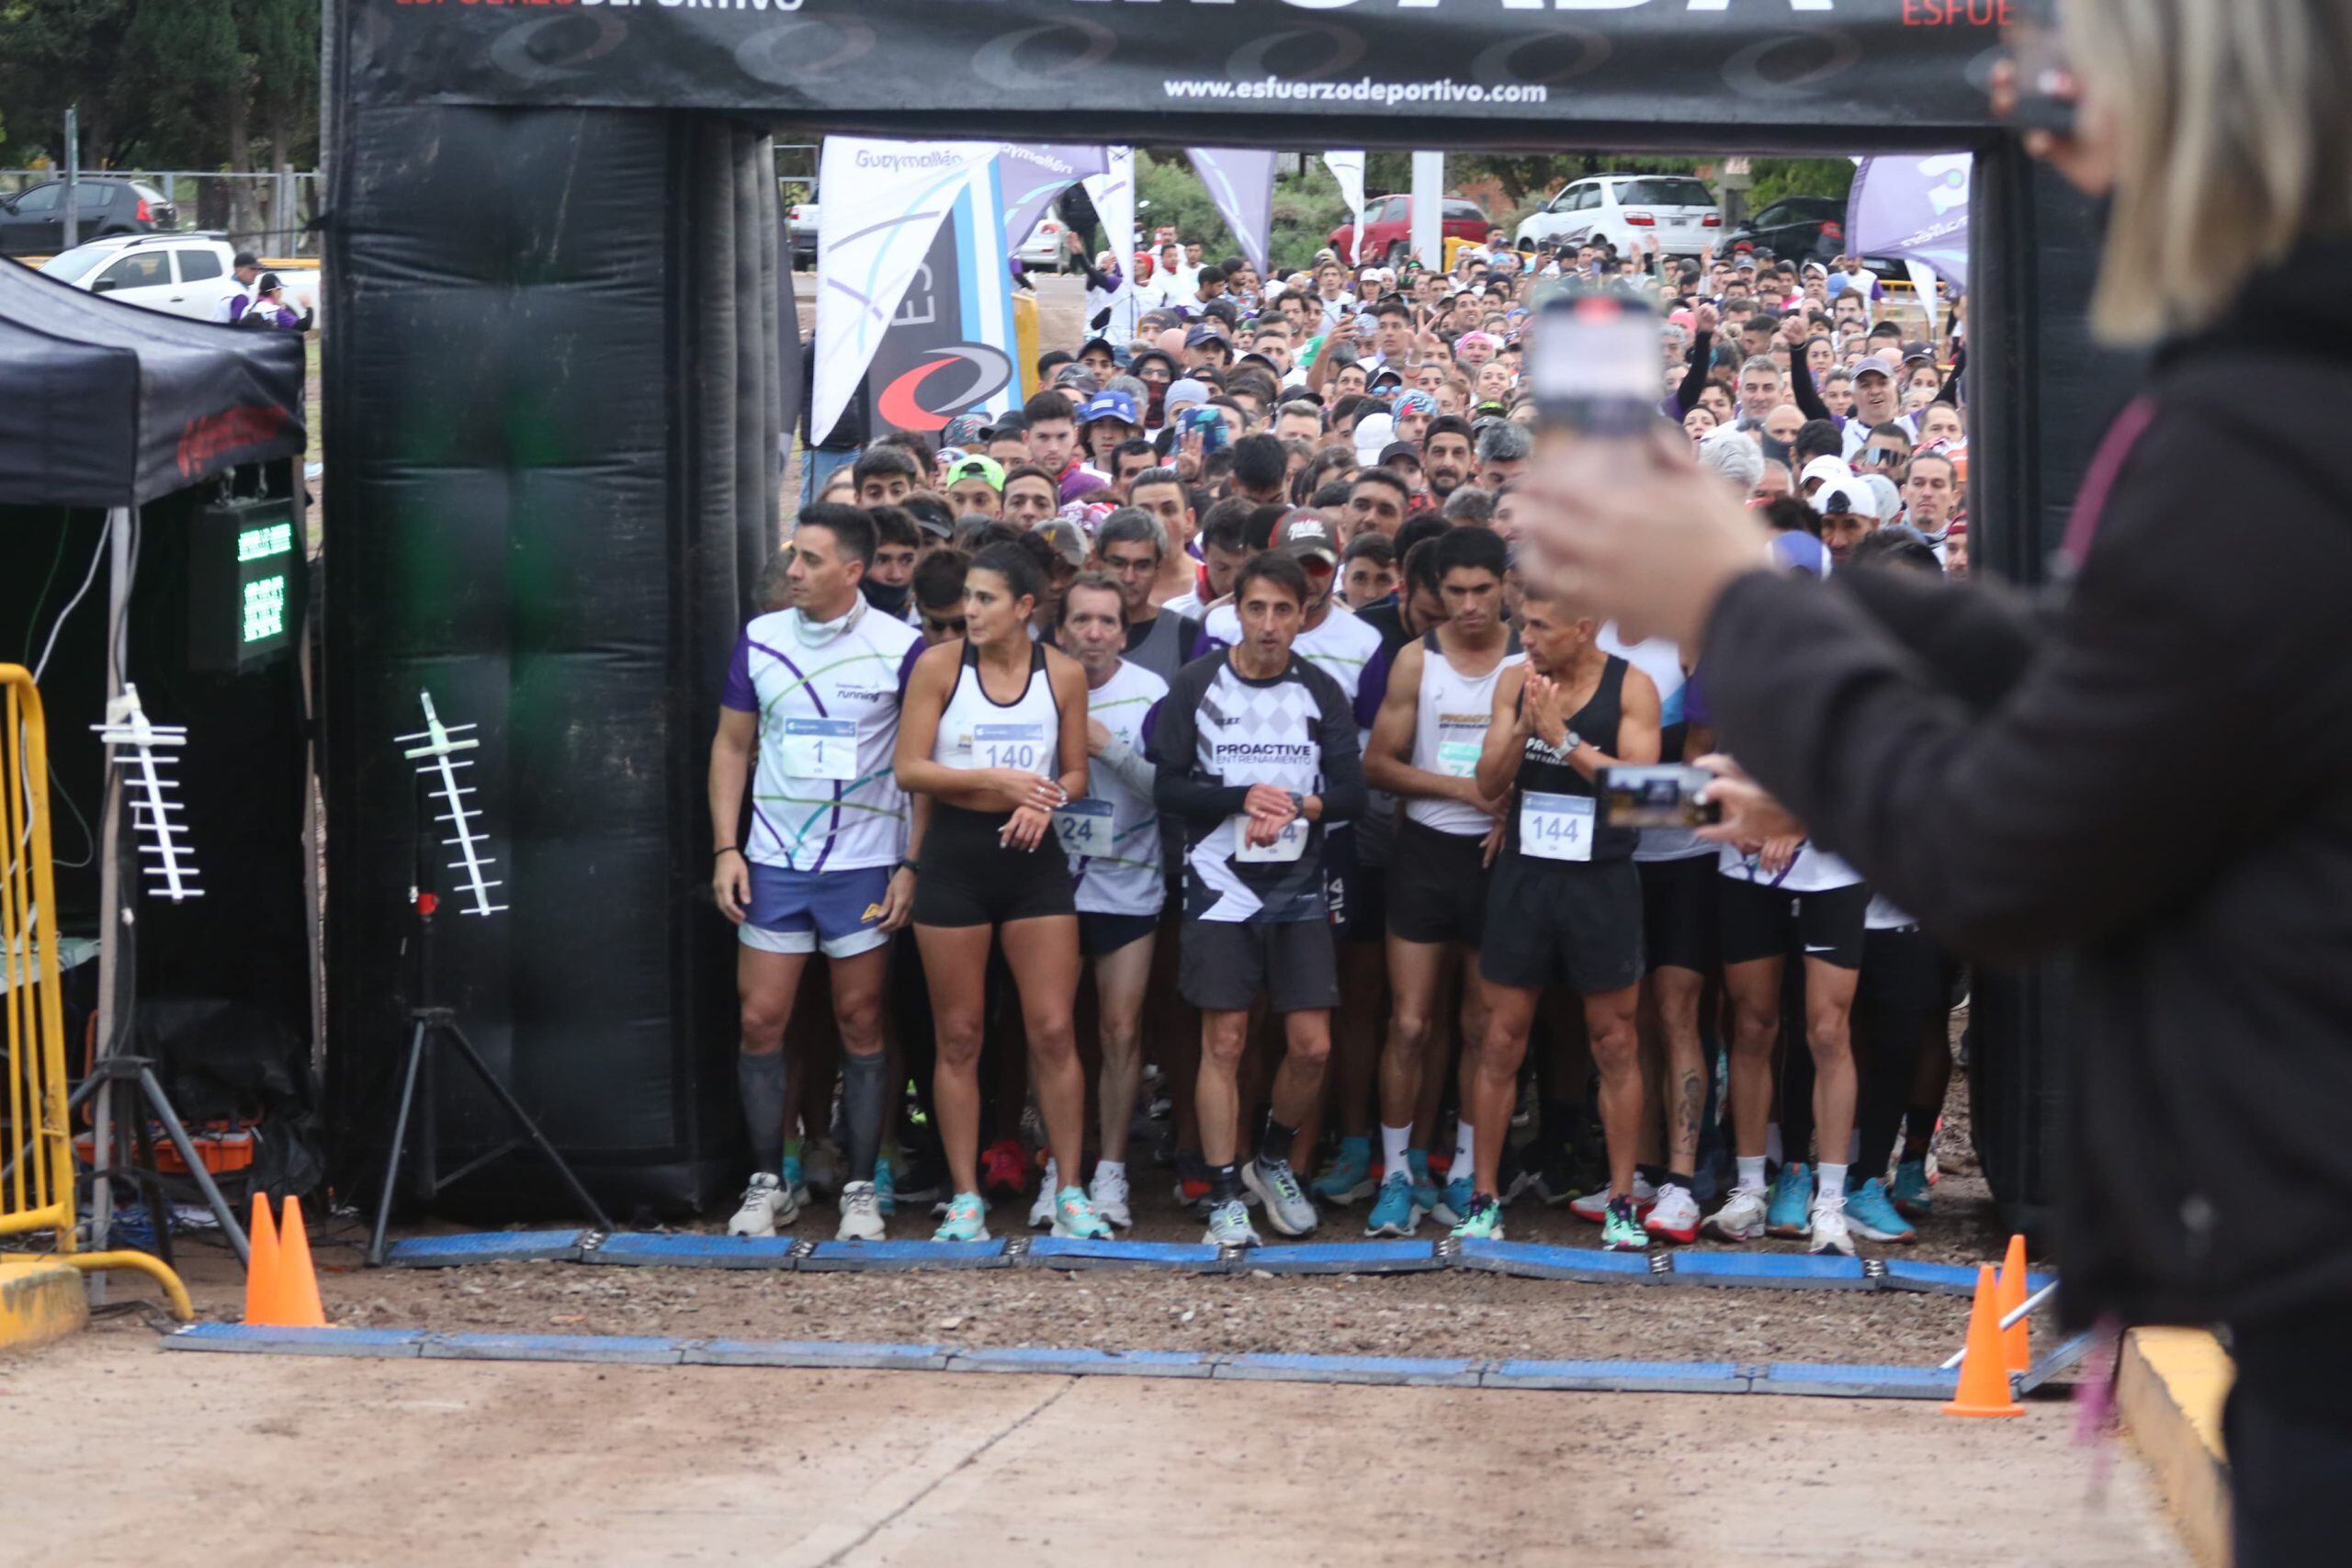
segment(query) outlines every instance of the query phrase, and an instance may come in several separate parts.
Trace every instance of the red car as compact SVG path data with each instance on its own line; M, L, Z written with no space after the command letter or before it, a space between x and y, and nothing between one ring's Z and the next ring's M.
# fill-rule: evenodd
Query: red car
M1405 260L1411 248L1411 197L1404 194L1374 197L1367 203L1363 232L1363 254L1373 262L1393 265ZM1493 226L1476 202L1449 197L1442 201L1442 237L1485 244ZM1333 229L1326 242L1344 262L1353 266L1358 262L1353 253L1354 230L1351 220ZM1429 265L1442 267L1442 255L1422 258Z

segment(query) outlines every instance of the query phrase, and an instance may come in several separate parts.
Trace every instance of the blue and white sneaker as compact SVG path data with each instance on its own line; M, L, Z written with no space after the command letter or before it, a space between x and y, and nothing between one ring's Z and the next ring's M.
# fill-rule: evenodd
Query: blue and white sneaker
M1441 1224L1451 1226L1459 1225L1469 1214L1476 1186L1470 1173L1464 1172L1448 1182L1440 1192L1430 1209L1431 1216Z
M1429 1167L1427 1150L1408 1149L1408 1161L1412 1181L1414 1201L1423 1214L1434 1213L1439 1201L1439 1190Z
M1916 1240L1916 1229L1896 1211L1881 1179L1874 1178L1846 1195L1844 1212L1849 1229L1863 1239L1877 1242L1910 1243Z
M1415 1198L1416 1189L1409 1176L1404 1172L1394 1172L1385 1179L1365 1226L1365 1235L1373 1236L1403 1237L1411 1235L1427 1211Z
M1379 1186L1372 1168L1369 1137L1343 1137L1338 1153L1310 1185L1314 1198L1343 1207L1375 1194Z
M782 1160L781 1172L782 1185L790 1200L790 1207L796 1213L811 1205L811 1196L805 1179L803 1160L799 1155L786 1154Z
M1905 1160L1898 1163L1891 1194L1892 1204L1901 1213L1914 1220L1926 1220L1932 1217L1933 1200L1928 1176L1926 1159Z
M1783 1166L1773 1186L1768 1209L1767 1234L1779 1238L1804 1238L1810 1234L1810 1208L1815 1189L1810 1168L1802 1162L1792 1162Z
M991 1239L986 1224L986 1203L978 1193L957 1193L948 1203L944 1221L934 1234L933 1240L943 1242L984 1242Z

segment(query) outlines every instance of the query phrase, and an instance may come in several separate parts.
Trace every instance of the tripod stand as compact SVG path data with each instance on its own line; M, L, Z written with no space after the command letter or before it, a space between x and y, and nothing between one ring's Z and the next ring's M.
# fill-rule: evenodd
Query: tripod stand
M497 1077L457 1021L455 1010L436 1002L435 929L442 900L434 888L435 857L428 846L435 820L450 822L462 857L455 863L466 879L458 893L473 900L473 911L486 916L502 908L490 905L477 844L483 840L471 825L480 813L463 803L470 790L457 784L453 753L477 745L472 739L453 739L426 696L423 699L428 731L401 739L428 739L428 744L407 754L426 759L417 773L417 858L410 902L416 916L416 998L407 1015L411 1031L391 1142L366 1260L372 1267L384 1262L390 1210L398 1193L413 1116L418 1124L412 1195L425 1203L464 1178L528 1144L549 1164L595 1228L610 1232L614 1224L506 1086ZM445 1174L438 1171L438 1128L433 1069L438 1046L448 1045L492 1094L518 1135ZM435 813L435 804L447 806L447 815Z
M171 1242L171 1206L164 1197L151 1122L160 1123L243 1265L250 1261L248 1239L178 1118L147 1058L110 1052L99 1057L66 1102L68 1117L95 1096L106 1109L96 1125L109 1130L112 1151L94 1145L89 1178L95 1189L127 1171L140 1190L155 1230L157 1254L167 1268L175 1268ZM106 1237L93 1236L98 1250L106 1247Z

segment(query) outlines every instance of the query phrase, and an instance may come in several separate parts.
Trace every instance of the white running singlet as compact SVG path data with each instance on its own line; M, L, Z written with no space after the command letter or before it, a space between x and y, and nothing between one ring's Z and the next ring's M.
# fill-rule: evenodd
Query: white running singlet
M933 761L958 770L1012 768L1050 779L1058 775L1060 712L1055 698L1042 646L1033 644L1027 682L1020 696L1010 704L997 704L984 690L978 663L978 647L967 641L956 684L940 720L934 741Z
M1474 678L1462 674L1441 649L1437 631L1422 637L1423 661L1419 685L1411 763L1416 769L1459 778L1474 777L1491 719L1495 689L1504 670L1525 661L1515 630L1510 633L1502 657L1485 675ZM1474 807L1451 799L1411 797L1404 802L1407 818L1428 828L1454 836L1483 838L1493 827L1494 819Z

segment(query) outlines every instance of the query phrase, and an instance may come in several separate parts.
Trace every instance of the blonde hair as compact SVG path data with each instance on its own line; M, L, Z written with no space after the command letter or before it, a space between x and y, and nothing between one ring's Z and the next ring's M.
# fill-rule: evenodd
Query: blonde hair
M2352 232L2352 23L2342 0L2067 0L2063 18L2070 52L2090 95L2114 118L2117 185L2092 316L2096 331L2111 343L2141 342L2211 326L2261 269L2282 261L2307 235Z

